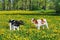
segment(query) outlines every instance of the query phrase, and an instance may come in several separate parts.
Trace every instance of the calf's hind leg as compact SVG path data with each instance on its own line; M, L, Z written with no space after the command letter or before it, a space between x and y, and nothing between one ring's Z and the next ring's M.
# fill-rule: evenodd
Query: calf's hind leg
M39 27L37 29L39 30L40 29L40 25L36 26Z
M47 29L49 29L47 22L46 25Z

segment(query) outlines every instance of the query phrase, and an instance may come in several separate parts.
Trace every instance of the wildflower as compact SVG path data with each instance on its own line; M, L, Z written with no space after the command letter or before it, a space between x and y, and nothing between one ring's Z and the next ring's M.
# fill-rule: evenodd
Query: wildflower
M55 30L52 31L56 33L59 31L55 29Z
M0 30L0 35L3 34L4 34L5 30L3 29Z

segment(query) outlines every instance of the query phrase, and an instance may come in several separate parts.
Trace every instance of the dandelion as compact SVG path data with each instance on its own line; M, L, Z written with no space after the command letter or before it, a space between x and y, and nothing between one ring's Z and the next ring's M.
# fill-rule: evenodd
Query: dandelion
M37 32L42 32L39 30L37 30Z
M3 29L0 30L0 35L3 34L4 34L5 30Z
M32 33L32 29L27 30L31 33Z
M41 37L44 38L44 35Z
M26 38L23 39L26 40Z
M46 34L45 30L44 32L43 30L42 34Z
M52 31L57 33L58 31L59 30L54 29L56 30L54 30Z
M10 37L10 35L8 33L6 37L9 39Z

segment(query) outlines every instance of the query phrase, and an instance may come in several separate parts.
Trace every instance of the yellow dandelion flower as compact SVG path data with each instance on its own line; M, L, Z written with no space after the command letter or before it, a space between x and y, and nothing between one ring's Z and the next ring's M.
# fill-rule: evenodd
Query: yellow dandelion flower
M15 38L18 38L18 36L15 36Z
M44 36L41 37L44 38Z
M37 32L42 32L39 30L37 30Z
M24 38L20 37L19 36L19 40L22 40Z
M29 40L28 36L27 38L26 36L26 40Z
M5 30L3 29L1 29L0 32L0 34L4 34Z
M22 38L25 40L26 40L26 38Z
M53 32L57 32L59 31L55 29L54 31L53 29Z
M32 33L32 29L29 29L29 32Z
M46 34L46 32L44 30L42 34Z

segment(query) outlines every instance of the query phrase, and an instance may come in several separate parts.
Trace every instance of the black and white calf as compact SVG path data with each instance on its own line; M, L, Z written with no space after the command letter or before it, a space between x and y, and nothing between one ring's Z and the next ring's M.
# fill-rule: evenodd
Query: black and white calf
M10 31L11 30L15 30L15 29L19 30L19 26L22 25L24 25L24 23L21 19L20 21L14 20L9 20Z
M35 18L32 18L31 22L35 24L34 25L38 28L36 29L40 29L40 25L41 27L42 25L44 30L44 26L45 24L48 29L48 24L46 19L40 19L36 20Z

